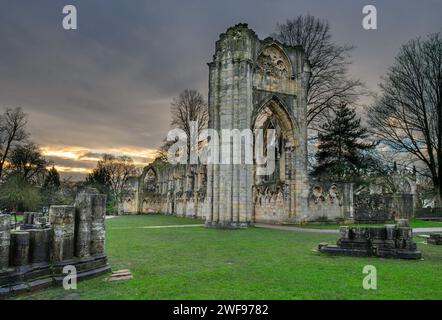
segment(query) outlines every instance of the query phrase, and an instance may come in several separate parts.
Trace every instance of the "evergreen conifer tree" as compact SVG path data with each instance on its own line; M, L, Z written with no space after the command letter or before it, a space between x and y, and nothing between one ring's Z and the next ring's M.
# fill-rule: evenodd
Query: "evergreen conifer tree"
M369 135L367 129L361 125L361 119L357 118L355 110L349 107L346 103L341 103L335 111L335 117L322 125L320 133L318 135L319 144L316 156L316 166L314 167L313 176L322 179L331 180L337 182L348 182L353 181L372 165L374 160L369 156L368 152L375 147L375 143L369 143L365 142Z

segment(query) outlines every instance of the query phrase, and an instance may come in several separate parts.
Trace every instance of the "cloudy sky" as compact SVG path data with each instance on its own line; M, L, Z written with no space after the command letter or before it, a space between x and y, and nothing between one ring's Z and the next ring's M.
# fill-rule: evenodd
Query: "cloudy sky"
M376 91L379 80L398 52L400 45L415 37L442 30L442 0L386 0L382 1L336 0L298 0L254 1L228 0L219 1L203 0L150 1L146 0L37 0L0 0L0 108L21 106L29 115L29 128L33 140L39 144L48 159L53 160L64 176L80 177L94 167L99 156L106 152L131 156L139 166L148 163L168 130L170 101L184 88L195 88L207 96L208 68L206 63L210 61L218 35L230 26L245 21L262 39L273 32L277 23L298 15L309 13L330 22L334 39L338 43L356 45L351 73L365 82L369 89ZM365 31L361 26L363 5L374 4L378 12L378 30ZM62 28L62 8L69 3L75 5L78 11L78 30L67 31Z

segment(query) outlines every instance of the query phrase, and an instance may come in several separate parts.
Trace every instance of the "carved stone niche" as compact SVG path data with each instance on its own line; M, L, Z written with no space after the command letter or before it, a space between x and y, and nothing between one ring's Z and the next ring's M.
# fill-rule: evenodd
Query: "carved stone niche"
M329 197L330 203L333 203L332 204L336 202L341 205L339 202L340 198L340 194L338 188L334 183L330 188L328 193Z
M312 190L312 194L314 201L315 204L319 203L319 201L323 201L325 200L323 196L323 189L319 186L314 186Z

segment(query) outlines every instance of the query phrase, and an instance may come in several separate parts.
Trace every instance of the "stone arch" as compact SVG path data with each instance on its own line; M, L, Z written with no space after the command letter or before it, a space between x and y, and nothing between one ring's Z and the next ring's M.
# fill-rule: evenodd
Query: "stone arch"
M269 99L265 100L255 111L252 118L252 130L261 129L275 129L276 133L275 158L275 164L273 173L264 175L258 173L256 164L254 168L254 184L258 185L272 181L276 183L283 182L290 178L287 175L291 170L292 165L290 160L292 154L295 150L297 143L295 132L295 125L293 120L284 104L276 95L272 95ZM267 153L266 143L264 143L264 153ZM255 147L254 150L254 158L256 162ZM264 131L264 139L266 139L266 134Z
M280 125L283 132L286 136L289 143L293 147L297 145L297 141L295 137L296 124L290 115L287 108L281 99L274 95L269 98L260 104L255 110L252 117L252 130L257 129L256 124L259 117L266 109L270 110L277 119Z
M152 192L156 190L156 186L158 182L158 174L154 168L152 167L147 167L143 178L143 186L146 191L150 191Z

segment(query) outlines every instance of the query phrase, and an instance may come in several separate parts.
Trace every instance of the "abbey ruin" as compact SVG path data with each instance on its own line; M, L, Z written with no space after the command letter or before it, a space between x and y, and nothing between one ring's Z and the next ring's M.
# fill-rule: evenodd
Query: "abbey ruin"
M275 159L275 169L270 175L258 175L259 165L255 162L251 164L171 164L159 159L145 167L140 177L133 177L130 183L130 194L126 196L123 206L126 213L159 213L204 218L208 227L243 227L255 223L299 223L318 220L337 220L346 221L355 219L354 191L352 184L309 181L307 170L307 85L311 72L302 47L289 47L269 38L262 40L245 24L238 24L228 29L216 43L213 59L209 64L209 128L219 131L223 129L253 130L262 129L266 132L271 128L276 132ZM399 183L407 185L406 196L399 189L400 197L395 193L375 205L389 207L383 211L395 213L399 207L413 207L412 190L413 180L403 180ZM359 214L371 218L372 212L362 205ZM373 202L371 198L365 201L368 208ZM233 144L231 140L222 142Z

